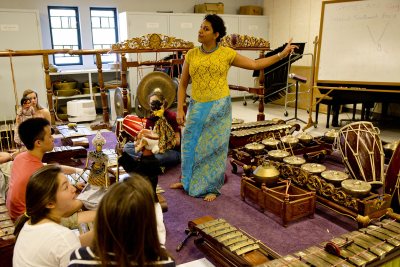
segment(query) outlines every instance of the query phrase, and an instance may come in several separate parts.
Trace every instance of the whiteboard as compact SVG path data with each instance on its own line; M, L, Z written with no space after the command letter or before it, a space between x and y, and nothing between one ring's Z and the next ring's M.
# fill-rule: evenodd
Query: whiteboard
M330 83L345 84L400 85L400 0L367 0L363 1L339 1L323 2L322 8L316 78L318 84Z
M45 79L45 74L42 66L43 56L21 56L11 58L13 69L11 70L10 57L0 57L0 121L9 120L14 120L16 115L15 106L20 104L20 99L25 89L33 89L38 92L40 104L45 105L47 97ZM38 50L42 49L42 38L40 28L40 22L39 11L34 10L0 9L0 52L8 49L15 50ZM12 70L14 74L17 98L15 99Z

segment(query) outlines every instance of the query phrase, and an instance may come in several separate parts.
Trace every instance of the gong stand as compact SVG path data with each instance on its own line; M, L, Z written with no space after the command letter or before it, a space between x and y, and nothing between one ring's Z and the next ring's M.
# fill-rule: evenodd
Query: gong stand
M263 58L266 51L270 51L270 46L269 42L261 38L251 36L235 34L224 36L221 40L220 45L223 46L229 47L236 50L253 51L259 51L259 58ZM245 91L249 93L257 95L259 100L259 104L257 117L257 121L261 121L265 120L264 107L264 71L262 68L259 72L259 87L248 87L233 85L229 85L230 90Z
M68 53L71 55L95 55L96 59L96 64L98 75L98 83L100 88L101 102L102 109L103 121L99 123L94 123L89 126L93 130L107 129L109 130L113 127L110 125L109 116L109 110L106 91L104 85L103 73L102 68L102 62L101 55L109 52L105 49L98 49L96 50L70 50Z
M63 54L68 53L69 49L50 49L46 50L16 50L0 51L0 57L9 57L32 56L42 56L46 82L47 100L51 117L51 123L55 125L55 113L53 105L53 94L51 81L49 73L49 55L59 54ZM15 103L18 105L18 102Z
M161 34L153 33L154 34L149 34L139 37L129 39L123 42L112 45L110 52L120 54L121 56L121 86L123 90L124 116L128 115L128 97L126 88L128 87L127 78L127 71L129 67L154 66L160 66L167 65L173 67L175 65L182 65L185 59L179 59L178 56L180 52L184 55L188 50L194 47L194 44L191 42ZM162 52L171 52L175 54L175 59L164 61L166 60L158 61L146 61L142 62L136 61L128 61L125 54L134 53L138 54L143 53L160 53Z
M101 96L103 120L100 124L95 124L91 125L92 130L101 129L110 129L108 108L107 96L104 87L104 83L102 69L102 64L101 55L110 52L106 49L79 50L59 49L48 49L46 50L20 50L16 51L12 50L6 51L0 51L0 57L33 56L42 56L43 62L43 67L45 75L45 80L48 106L51 117L51 124L55 124L56 121L59 121L54 110L53 99L53 91L52 84L50 76L50 71L49 56L57 54L82 55L95 55L96 59L96 63L98 72L98 81L100 88L101 92Z

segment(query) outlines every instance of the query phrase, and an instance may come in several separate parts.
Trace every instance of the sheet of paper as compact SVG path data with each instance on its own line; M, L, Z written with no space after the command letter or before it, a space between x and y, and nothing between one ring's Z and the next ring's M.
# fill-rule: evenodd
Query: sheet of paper
M202 258L200 259L186 263L178 265L176 266L179 267L216 267L212 263L205 258Z

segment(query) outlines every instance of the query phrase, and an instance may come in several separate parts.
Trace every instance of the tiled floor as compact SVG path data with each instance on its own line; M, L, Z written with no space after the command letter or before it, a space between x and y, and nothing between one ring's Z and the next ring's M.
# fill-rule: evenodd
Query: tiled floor
M239 118L245 120L245 122L256 121L258 112L258 102L255 103L251 100L247 100L247 104L245 107L242 100L237 98L233 100L232 108L233 118ZM286 120L294 118L294 108L287 108L288 116L284 116L285 110L284 106L272 104L266 104L264 110L266 120L276 118ZM376 126L379 128L381 140L384 142L391 142L400 140L400 123L394 121L388 125L382 126ZM314 136L314 137L321 136L330 129L340 129L340 127L334 127L326 128L326 114L320 112L319 115L317 127L312 126L305 130L307 132ZM298 109L297 118L307 122L309 121L309 115L306 110ZM344 119L350 119L353 115L349 113L345 113L339 115L339 120ZM302 130L307 124L297 120L301 127ZM312 124L315 120L315 112L312 113ZM295 122L296 120L292 120L289 122ZM343 122L341 126L345 125Z

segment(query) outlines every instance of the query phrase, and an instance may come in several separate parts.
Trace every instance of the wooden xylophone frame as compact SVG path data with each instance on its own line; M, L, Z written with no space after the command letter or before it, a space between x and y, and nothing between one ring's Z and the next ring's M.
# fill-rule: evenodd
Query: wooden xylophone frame
M249 200L258 206L261 212L268 211L280 217L284 227L288 226L289 222L302 218L307 217L313 218L315 212L316 202L316 193L313 191L307 191L293 185L287 186L285 182L280 183L284 185L277 185L276 187L268 188L264 185L256 182L249 177L243 176L241 182L241 197L243 201ZM288 192L285 193L286 187Z
M59 147L55 147L52 151L50 151L44 154L42 161L45 163L56 163L73 166L79 166L83 163L80 160L80 158L86 158L87 156L87 151L84 147L80 146L63 146Z
M258 249L248 252L242 255L237 255L229 250L228 248L219 242L214 238L207 234L197 227L198 225L215 220L212 216L205 216L188 222L189 229L193 232L197 232L199 237L194 241L196 246L204 253L210 257L213 262L218 266L227 267L252 266L256 266L280 257L280 255L259 241L256 241L259 247ZM238 229L242 234L250 239L255 240L255 239L246 233L239 229Z

